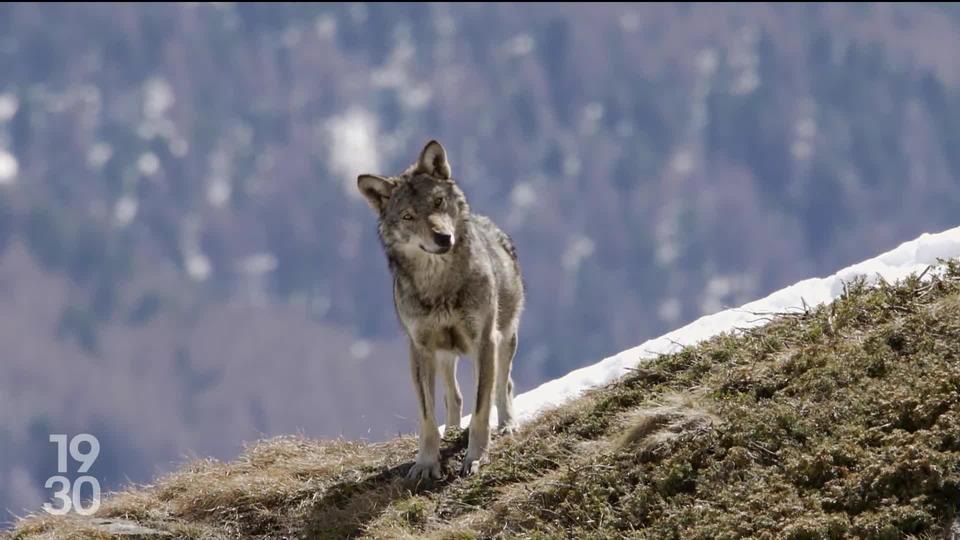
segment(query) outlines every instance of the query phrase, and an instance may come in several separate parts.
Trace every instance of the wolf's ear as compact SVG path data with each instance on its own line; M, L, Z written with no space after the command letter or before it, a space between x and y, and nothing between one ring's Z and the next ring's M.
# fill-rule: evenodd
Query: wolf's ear
M441 144L435 140L431 140L426 145L422 151L419 158L416 170L441 179L451 179L452 173L445 150Z
M358 188L369 204L378 214L382 212L393 190L396 186L396 182L393 180L374 175L360 175L358 178Z

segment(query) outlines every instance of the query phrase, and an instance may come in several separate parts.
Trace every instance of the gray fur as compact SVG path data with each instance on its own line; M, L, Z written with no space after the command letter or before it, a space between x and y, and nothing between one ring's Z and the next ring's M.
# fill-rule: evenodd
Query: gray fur
M517 333L524 297L520 268L512 240L487 218L472 213L463 193L455 183L444 148L436 141L427 143L416 163L395 178L361 174L357 186L379 217L378 233L393 277L395 310L410 340L410 360L420 419L420 440L418 456L407 477L422 481L440 477L439 454L439 433L434 410L434 378L439 371L445 386L447 427L459 427L462 400L455 376L457 356L468 355L475 359L477 386L475 409L470 424L468 449L460 472L466 475L476 472L490 440L489 421L492 402L496 398L499 430L510 434L514 430L511 367L517 344Z

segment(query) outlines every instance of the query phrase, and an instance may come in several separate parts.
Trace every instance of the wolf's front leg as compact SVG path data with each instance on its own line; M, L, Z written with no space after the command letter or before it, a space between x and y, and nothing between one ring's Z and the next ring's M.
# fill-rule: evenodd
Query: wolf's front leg
M477 371L477 390L474 413L470 422L468 449L462 465L461 474L467 476L475 473L479 470L480 462L489 444L490 438L490 419L491 405L494 384L496 373L497 345L498 335L491 322L488 327L481 335L476 361Z
M432 351L425 351L410 340L410 360L420 420L419 449L415 462L407 474L407 479L420 481L441 478L441 471L439 459L439 430L435 417L434 402L435 364Z

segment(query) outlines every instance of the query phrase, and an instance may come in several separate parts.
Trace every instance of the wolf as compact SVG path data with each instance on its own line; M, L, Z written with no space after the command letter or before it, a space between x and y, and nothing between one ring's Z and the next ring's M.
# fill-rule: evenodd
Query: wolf
M512 240L488 218L472 213L464 194L454 180L445 148L433 139L426 144L415 163L397 176L358 175L358 188L377 215L379 237L393 280L393 297L396 313L409 339L409 357L419 414L419 447L416 460L407 475L410 480L425 481L442 478L439 457L440 436L434 409L435 376L439 372L445 387L446 426L456 428L460 426L462 398L455 374L459 355L473 357L477 384L474 412L469 426L467 451L460 472L465 476L477 473L490 441L491 400L495 397L498 414L498 430L505 435L514 433L512 363L518 346L518 329L524 301L524 289L517 253Z

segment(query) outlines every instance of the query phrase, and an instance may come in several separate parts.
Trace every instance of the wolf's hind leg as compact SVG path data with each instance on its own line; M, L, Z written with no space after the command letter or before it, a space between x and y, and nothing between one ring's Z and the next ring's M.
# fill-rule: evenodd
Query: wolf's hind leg
M513 402L513 383L511 375L513 360L517 349L518 339L516 330L500 339L497 361L496 394L496 403L498 418L498 431L503 434L512 434L515 429Z
M445 393L446 423L446 430L459 429L462 416L462 396L456 376L458 358L455 353L444 351L438 351L436 354L437 365L444 383Z
M480 462L486 451L490 441L490 417L495 383L499 333L493 327L492 319L485 326L477 347L478 352L475 364L477 392L475 405L469 428L468 446L461 470L462 475L467 476L475 473L479 470Z

